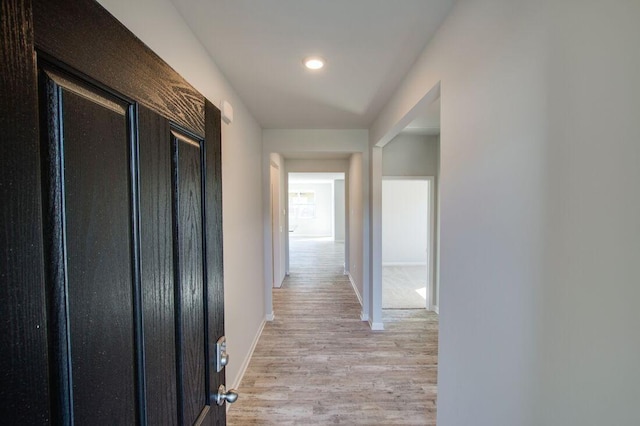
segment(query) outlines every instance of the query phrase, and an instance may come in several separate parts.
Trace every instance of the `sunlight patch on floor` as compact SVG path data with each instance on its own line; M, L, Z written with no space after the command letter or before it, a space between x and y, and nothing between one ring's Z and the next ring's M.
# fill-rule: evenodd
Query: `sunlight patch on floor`
M427 291L426 287L423 287L415 290L426 302L427 295Z

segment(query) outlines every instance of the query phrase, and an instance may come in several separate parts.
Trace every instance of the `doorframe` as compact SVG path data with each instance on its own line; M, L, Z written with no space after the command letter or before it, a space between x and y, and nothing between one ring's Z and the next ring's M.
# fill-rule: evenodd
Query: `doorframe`
M347 144L343 144L341 140L327 142L335 145L324 151L319 151L315 148L309 149L300 149L297 143L292 141L292 146L286 143L272 147L270 143L266 142L262 155L262 190L261 194L263 202L262 208L263 218L263 280L265 321L273 321L275 317L273 302L272 267L272 237L270 196L270 167L273 156L277 156L281 162L280 169L283 180L283 192L288 201L288 173L344 173L345 184L345 274L349 273L351 239L350 232L350 217L349 213L351 196L350 185L351 179L361 182L362 188L362 252L356 255L362 256L363 287L361 320L366 321L369 316L368 311L369 289L367 284L368 280L368 210L366 206L368 202L368 182L365 178L365 174L369 167L367 151L364 144L357 149ZM289 222L288 202L283 202L284 228L287 232L283 242L284 250L284 272L285 276L289 275L289 240L288 236ZM293 152L304 153L306 157L310 155L318 154L320 158L312 159L313 165L307 164L303 167L299 165L293 166L288 161L304 161L309 158L299 159L285 157L287 152ZM350 176L349 163L353 154L362 154L362 175ZM345 160L347 164L343 168L336 163L330 164L325 163L334 161L322 157L328 154L346 154Z
M282 207L281 202L282 198L281 189L281 176L282 172L277 164L273 161L270 162L270 196L271 240L272 288L280 288L283 282L284 276L281 269L282 261L281 256L283 251L281 245L283 244L282 240L283 226L281 219L281 215Z
M383 330L381 298L382 287L381 278L381 250L379 246L381 234L381 196L382 174L382 148L392 140L426 109L431 103L441 97L441 82L439 81L428 90L384 135L376 136L370 135L369 148L370 160L369 181L371 197L369 201L370 218L369 216L370 230L369 234L370 240L369 245L370 251L369 270L370 280L369 285L371 295L370 302L369 322L372 330ZM439 290L439 266L440 261L439 252L437 252L435 262L435 274L436 278L435 287ZM438 248L440 239L439 230L440 218L436 218L436 244ZM439 203L440 193L438 184L436 188L436 215L439 215ZM439 299L434 307L434 312L439 313ZM438 157L438 166L441 161Z
M435 260L437 255L436 232L436 199L435 195L436 191L436 176L387 176L383 175L382 180L424 181L428 182L428 221L427 225L428 229L427 241L428 251L427 265L428 269L427 285L428 303L425 300L425 309L436 312L438 311L437 300L438 295L437 293L435 265Z

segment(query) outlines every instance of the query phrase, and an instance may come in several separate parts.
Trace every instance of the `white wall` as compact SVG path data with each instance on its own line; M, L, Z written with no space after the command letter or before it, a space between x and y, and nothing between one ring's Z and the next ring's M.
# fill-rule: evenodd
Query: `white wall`
M366 209L355 210L351 207L355 203L368 206L369 198L368 170L369 166L368 130L358 129L339 130L319 129L313 130L297 129L264 129L263 134L263 171L268 176L269 153L344 153L353 154L347 177L349 209L359 213L349 218L349 250L349 265L355 265L359 282L355 283L364 302L369 296L368 289L361 284L369 280L368 261L369 235L368 231L369 215ZM328 164L344 165L344 160L285 160L287 172L335 172L333 166L328 168ZM270 244L265 243L270 241L269 213L268 209L263 212L265 258L270 255ZM265 284L265 308L268 313L274 312L270 284ZM364 303L362 317L368 319L368 303ZM319 161L317 169L306 169L304 164L311 165ZM263 189L263 196L268 193L268 186ZM355 223L355 229L351 229L351 223ZM355 168L353 157L357 158ZM355 194L351 189L356 189ZM271 273L269 269L267 276Z
M363 217L365 212L363 190L363 154L357 153L351 156L348 175L349 209L348 213L350 252L349 256L350 262L347 266L348 273L353 284L355 285L357 294L363 305L362 319L368 319L368 306L365 302L364 292L366 289L365 280L364 243L362 236L366 229Z
M638 402L640 391L640 313L636 301L640 299L640 166L640 85L637 80L640 69L640 2L634 0L582 1L467 0L459 1L369 131L372 144L389 136L424 95L440 82L442 97L441 158L441 298L438 393L438 425L640 425Z
M290 208L289 213L289 233L290 237L296 237L300 236L309 237L331 237L333 234L333 219L334 209L333 200L334 196L333 191L333 184L330 182L322 183L318 182L314 183L297 183L289 182L288 190L289 194L299 192L309 192L314 194L315 201L313 217L295 217Z
M439 143L439 136L414 135L408 134L400 134L383 147L382 168L383 176L438 176Z
M382 146L371 146L369 152L370 156L369 181L369 193L370 197L368 207L370 220L368 229L370 237L369 258L369 280L365 282L370 294L368 306L369 312L369 323L372 330L384 330L382 315L382 237L381 233L382 223Z
M300 172L328 173L335 172L341 172L345 173L348 171L349 161L345 159L327 159L301 160L287 159L286 162L287 173Z
M334 182L334 238L336 242L343 242L345 239L345 211L345 179L336 179Z
M439 193L440 147L440 135L416 135L400 133L383 147L382 162L382 175L388 177L418 177L433 176L433 188L432 197L434 222L430 226L433 236L430 249L433 256L429 261L431 267L429 272L431 285L429 298L430 304L430 309L438 311L439 307L439 215ZM416 112L420 115L429 105L420 107ZM385 243L383 238L383 248ZM385 262L383 253L383 262Z
M214 104L219 106L221 99L227 99L234 107L234 122L230 125L222 124L223 226L224 244L225 300L225 327L231 362L226 368L227 384L236 386L241 370L264 319L263 264L261 145L262 136L260 127L199 42L169 0L100 0L101 4Z
M382 184L382 265L422 265L427 266L428 260L429 193L429 181L425 180L383 179Z
M285 164L284 160L280 154L272 153L270 156L270 164L271 170L270 177L274 192L277 192L277 197L272 196L270 200L271 204L271 211L275 213L274 222L278 224L275 228L276 236L272 242L272 246L275 251L274 268L273 274L274 280L274 286L279 287L281 286L286 274L286 244L288 232L286 224L285 209L287 201Z

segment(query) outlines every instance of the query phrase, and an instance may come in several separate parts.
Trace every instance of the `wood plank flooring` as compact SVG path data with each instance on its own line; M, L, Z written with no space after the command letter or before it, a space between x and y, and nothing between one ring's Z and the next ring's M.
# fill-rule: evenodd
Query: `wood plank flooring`
M241 426L254 425L435 425L436 401L438 323L436 314L423 310L384 310L385 331L371 331L367 323L359 319L361 308L347 277L343 275L343 244L326 241L291 239L291 274L280 289L273 289L275 321L267 323L239 388L240 398L228 411L228 424Z

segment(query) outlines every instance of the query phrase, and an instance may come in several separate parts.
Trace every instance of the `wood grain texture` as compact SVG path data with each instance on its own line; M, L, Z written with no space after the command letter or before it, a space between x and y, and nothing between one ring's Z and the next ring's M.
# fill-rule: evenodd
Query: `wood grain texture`
M349 282L342 272L344 245L327 241L291 239L291 273L281 288L273 290L275 321L266 324L239 389L240 398L228 411L228 425L325 425L329 424L368 425L435 425L437 366L437 344L438 324L436 315L425 310L387 310L383 315L386 331L372 332L367 323L360 321L359 316L361 308Z
M44 59L83 78L101 88L111 88L128 100L134 100L181 126L214 141L218 147L207 154L207 166L212 172L214 194L206 191L202 198L212 208L214 237L200 236L207 244L207 266L213 264L215 280L207 281L204 297L220 307L209 311L209 320L221 321L208 326L216 333L207 340L214 341L223 331L222 257L220 171L220 118L218 109L208 103L205 126L204 98L191 87L94 1L76 0L61 2L46 0L34 2L37 23L34 31L31 0L2 0L1 7L0 128L3 136L0 146L0 185L2 224L0 235L1 318L5 331L0 338L0 422L4 424L69 424L73 417L61 415L71 413L71 404L64 406L64 389L48 387L66 379L57 374L59 360L83 354L75 346L71 353L62 354L59 349L69 343L63 337L48 340L53 351L47 349L47 330L53 337L69 313L64 306L65 292L55 292L49 319L45 307L45 279L56 283L66 271L64 261L50 256L55 250L62 252L65 244L43 246L43 235L60 243L65 216L59 211L62 193L53 194L52 186L62 187L63 174L52 173L53 161L63 153L45 148L49 140L61 137L43 132L44 145L40 146L35 58ZM112 409L115 414L109 422L135 423L136 419L127 418L135 393L128 384L141 380L136 371L136 358L132 345L139 338L138 315L130 310L137 307L138 292L131 280L136 273L135 231L135 166L117 160L126 170L123 176L118 173L111 185L89 183L79 190L103 192L108 199L122 186L122 177L126 176L127 193L124 200L116 200L112 218L101 203L97 215L88 214L79 222L87 224L85 244L93 239L92 233L112 234L111 227L122 221L121 211L127 211L127 237L112 235L122 253L84 253L97 268L81 267L76 277L87 278L89 288L74 287L79 299L71 304L73 334L84 336L69 341L89 353L100 346L99 337L124 341L119 354L98 354L92 366L97 369L84 377L97 377L98 384L85 395L81 388L72 396L94 398L98 416L86 422L101 424L99 415ZM166 400L174 398L174 402L163 406L170 415L159 414L160 424L175 424L171 415L175 411L175 358L175 344L175 327L170 337L173 323L164 308L177 302L165 296L160 302L163 306L145 306L144 318L156 316L156 322L169 321L157 327L164 333L154 344L169 343L158 355L159 363L174 363L174 368L154 375L164 386L160 392ZM172 260L160 242L165 235L140 248L141 256L157 247L156 260L159 268L171 269ZM124 380L127 396L120 404L98 390L120 386ZM102 274L123 275L115 279L113 292L106 291L113 283L102 283L102 288L94 288L93 278ZM108 156L103 156L104 164L92 157L81 178L92 175L94 169L110 167ZM224 408L211 407L209 418L212 424L224 424ZM79 132L78 139L97 137L98 144L110 131L94 134L87 128ZM119 357L129 359L125 371L109 362ZM80 106L76 112L100 118L91 107ZM159 211L154 232L163 228L161 215L167 212ZM109 252L113 246L107 238L97 241ZM163 286L175 285L156 276L151 279ZM43 253L47 253L46 262L58 262L44 271ZM74 379L84 380L80 374L68 379L71 388L77 384ZM82 320L98 322L91 332ZM224 380L224 374L210 373L210 379ZM83 229L74 229L81 244ZM208 402L208 390L201 393L202 401ZM93 98L84 93L80 104ZM44 129L51 124L44 113ZM74 361L74 368L90 363ZM84 423L87 416L83 415L75 421ZM52 176L41 178L41 169ZM152 203L163 203L160 194ZM211 369L204 368L205 382ZM126 126L137 127L133 118ZM151 290L162 294L166 287ZM89 211L95 203L84 203ZM115 262L113 270L103 266ZM110 377L104 374L105 367L110 370ZM122 299L125 287L128 299ZM34 39L40 50L36 54ZM150 185L163 185L161 180ZM149 161L161 161L157 156ZM45 203L43 215L41 200ZM87 306L81 304L84 296Z
M52 422L58 424L73 424L71 367L70 362L70 344L68 324L67 283L67 270L65 244L64 183L63 142L61 125L63 121L61 88L52 80L50 71L42 64L38 67L39 87L41 147L43 170L43 202L44 244L46 287L49 310L48 315L50 382L52 401L51 406Z
M141 254L141 277L143 296L144 329L146 360L147 418L149 425L178 425L176 377L174 293L171 191L171 138L168 121L144 107L139 107L140 200L141 222L141 240L144 248Z
M69 324L73 386L74 419L77 424L132 424L136 422L136 394L134 338L134 320L131 239L132 235L129 162L130 139L127 115L117 113L91 100L65 90L63 96L65 222L68 286Z
M206 129L205 152L205 202L206 212L205 221L207 232L206 236L207 284L209 340L211 345L209 355L210 365L214 365L214 343L225 334L224 329L224 290L223 267L222 197L222 158L221 123L220 110L207 100L205 107ZM226 424L226 406L220 407L210 401L212 414L212 424L219 426ZM210 392L215 392L221 384L225 384L225 369L218 373L215 368L210 368Z
M34 5L35 43L37 48L98 81L129 97L180 125L198 134L204 134L204 98L176 72L117 21L103 8L95 2L88 0L62 1L49 0L38 0ZM96 60L96 46L100 49L100 60Z
M39 219L41 214L40 167L38 136L37 88L33 50L33 29L31 17L31 0L3 0L0 4L0 198L0 306L0 324L3 330L0 334L0 418L3 424L45 424L50 420L47 354L47 342L43 256L42 225Z
M206 392L205 323L205 298L203 230L202 173L201 149L198 141L176 137L174 141L174 193L177 254L177 283L176 300L179 305L179 340L181 351L178 355L179 372L178 379L182 400L183 420L185 424L193 424L207 404ZM191 144L198 143L198 147Z

